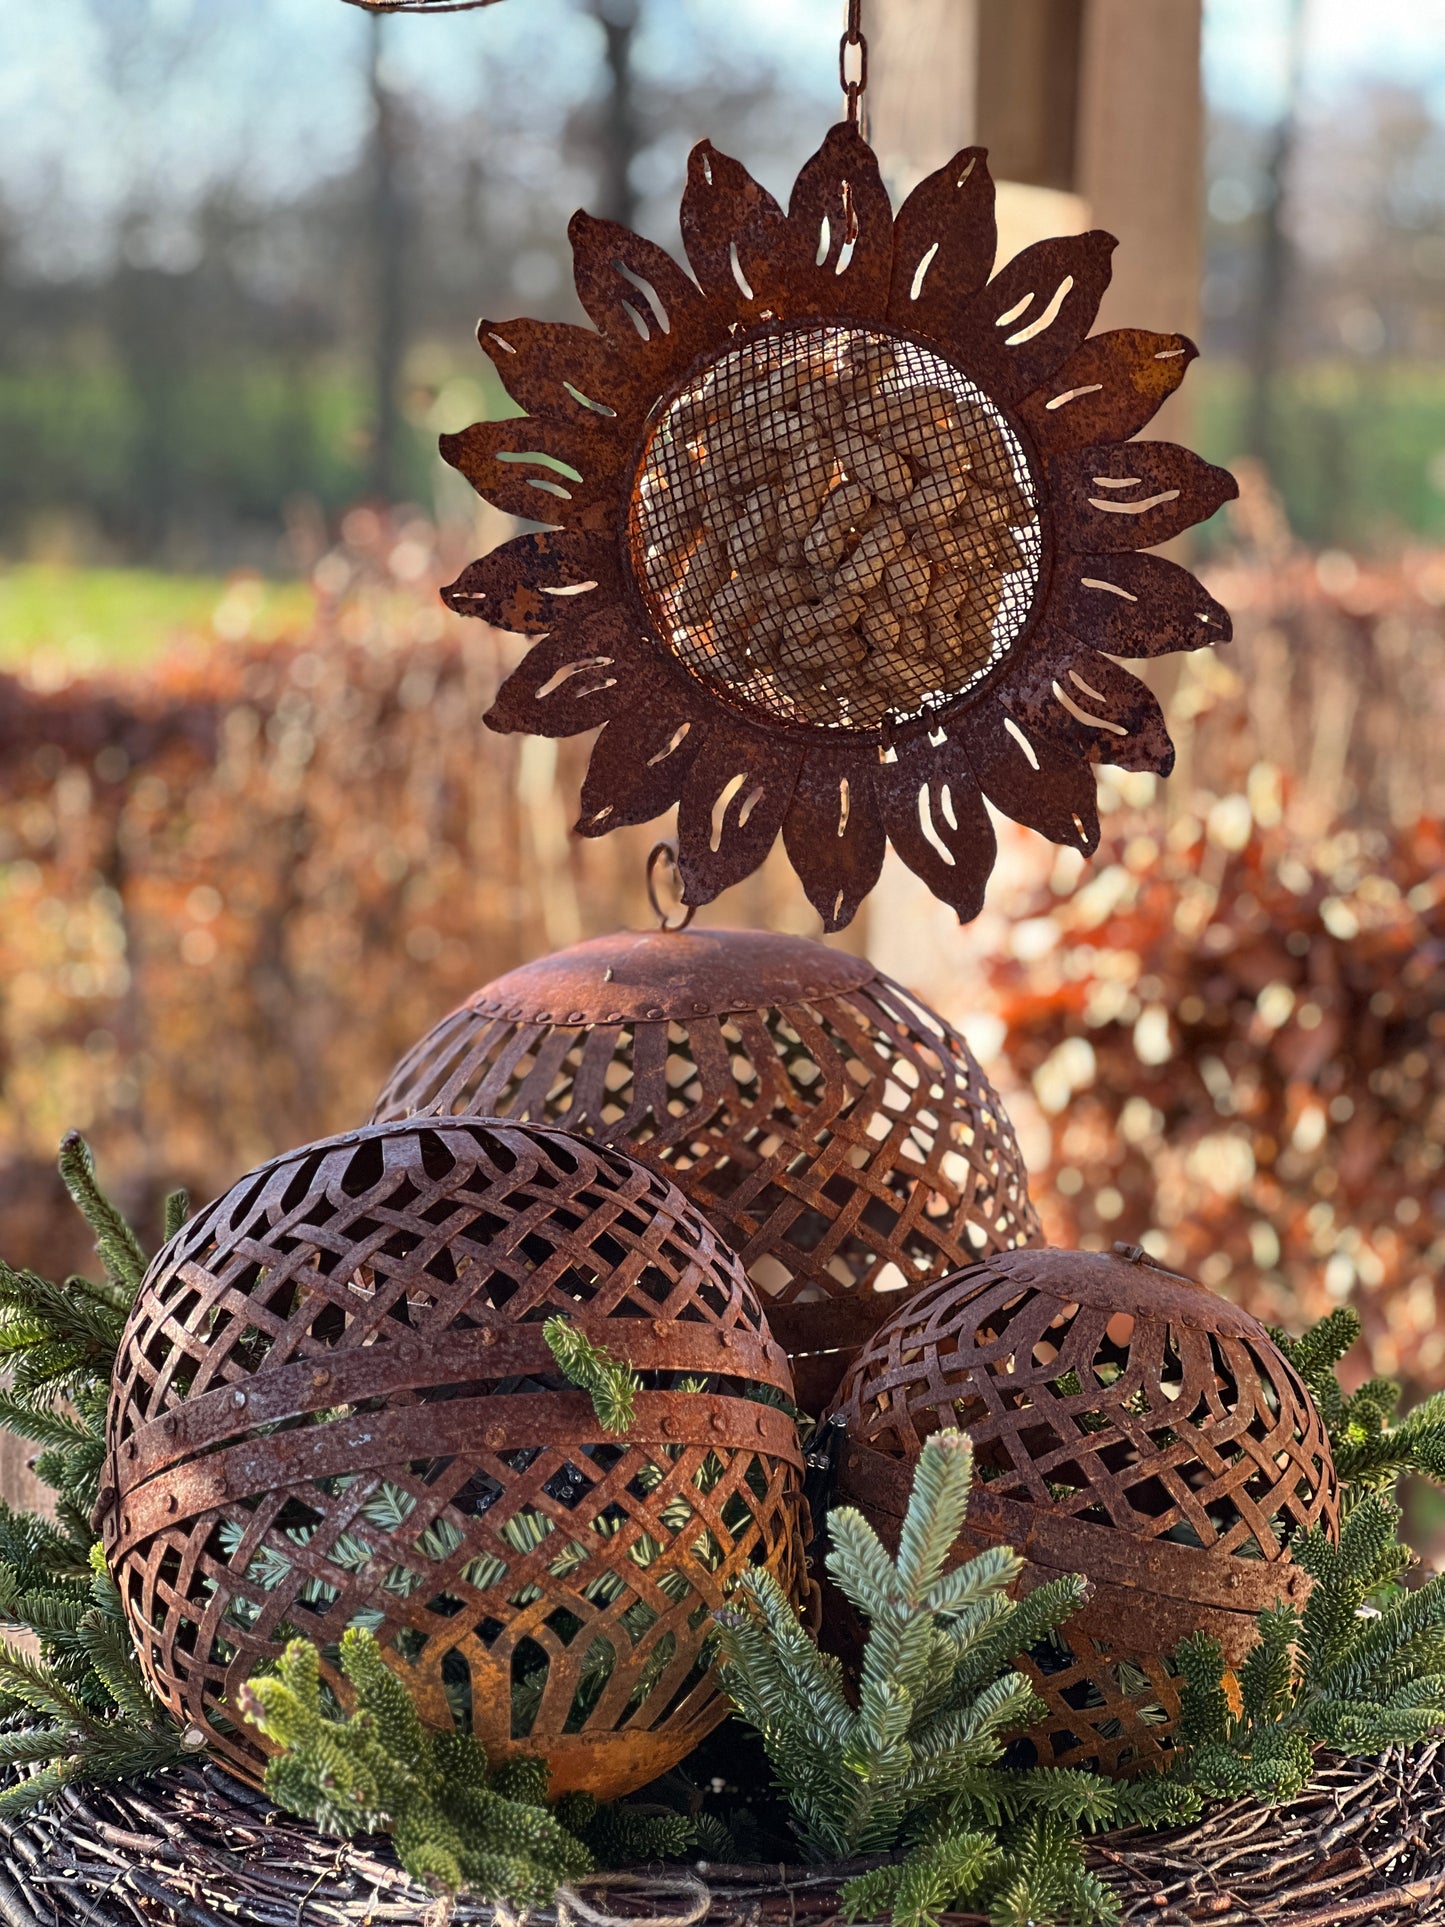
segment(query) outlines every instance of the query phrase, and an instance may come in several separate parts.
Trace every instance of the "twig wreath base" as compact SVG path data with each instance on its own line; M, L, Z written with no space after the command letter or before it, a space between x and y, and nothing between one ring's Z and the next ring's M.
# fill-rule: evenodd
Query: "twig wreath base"
M64 1793L39 1813L0 1822L0 1927L228 1927L238 1919L258 1927L440 1927L507 1927L511 1916L480 1901L461 1900L449 1911L407 1881L385 1839L333 1842L280 1811L217 1767L182 1768L134 1786ZM1374 1760L1329 1761L1299 1797L1271 1809L1246 1801L1221 1806L1190 1828L1162 1834L1116 1833L1091 1842L1088 1859L1118 1894L1123 1921L1157 1927L1328 1927L1379 1922L1445 1923L1445 1743L1437 1740ZM652 1868L594 1877L584 1894L530 1916L541 1927L607 1927L619 1921L737 1927L836 1921L841 1882L873 1862L826 1866L763 1864L726 1866L701 1862L694 1868ZM953 1913L951 1927L972 1927L982 1916Z

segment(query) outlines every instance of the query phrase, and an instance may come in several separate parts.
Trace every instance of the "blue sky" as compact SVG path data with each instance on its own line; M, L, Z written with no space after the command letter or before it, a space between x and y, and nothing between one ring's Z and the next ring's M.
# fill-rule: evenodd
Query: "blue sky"
M1317 100L1328 100L1361 79L1372 77L1423 87L1432 98L1435 113L1445 119L1445 0L1309 0L1305 88ZM1285 79L1285 46L1289 0L1205 0L1205 83L1212 100L1253 117L1269 118L1278 110Z
M46 238L53 269L94 244L118 202L196 198L210 176L243 176L260 198L346 165L366 127L360 60L370 22L336 0L5 0L0 7L0 192L27 211L40 206L67 211ZM489 84L504 76L514 115L525 106L530 130L542 143L596 80L600 32L572 0L512 0L480 14L392 21L389 29L399 79L451 106L480 103ZM769 70L786 74L797 101L797 159L808 151L833 107L841 0L648 0L639 62L660 79L682 81L713 65L737 76ZM1445 0L1309 0L1311 33L1307 89L1318 106L1368 74L1425 86L1445 119ZM1206 0L1206 85L1218 103L1263 117L1279 102L1288 0ZM166 49L190 44L183 62L171 65Z
M45 237L52 268L86 252L119 204L199 200L209 179L243 177L259 200L347 166L369 124L362 65L372 22L337 0L3 0L0 20L0 194L22 209L63 207L71 218ZM393 19L386 25L397 81L452 108L479 105L497 82L507 89L509 123L524 104L528 129L544 139L597 83L602 34L573 0L518 0L479 14ZM799 129L798 160L810 149L835 104L838 10L834 0L650 0L637 54L640 66L661 80L685 80L711 64L743 80L755 73L786 70L805 108L816 101L816 124Z

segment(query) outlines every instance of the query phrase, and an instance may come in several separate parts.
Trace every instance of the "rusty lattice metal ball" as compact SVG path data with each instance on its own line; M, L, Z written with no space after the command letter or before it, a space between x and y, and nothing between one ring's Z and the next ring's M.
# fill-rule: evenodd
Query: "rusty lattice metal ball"
M1201 1628L1219 1637L1230 1665L1239 1662L1255 1636L1254 1613L1283 1598L1302 1604L1310 1581L1290 1560L1289 1541L1307 1526L1338 1530L1337 1484L1324 1427L1301 1380L1257 1319L1198 1284L1149 1264L1136 1250L1111 1255L1040 1249L990 1259L917 1294L867 1345L842 1386L834 1409L847 1420L839 1499L859 1506L894 1543L921 1439L936 1429L961 1424L974 1442L977 1478L959 1557L1002 1540L1027 1555L1023 1589L1064 1572L1082 1572L1093 1587L1084 1609L1026 1664L1049 1715L1030 1735L1042 1761L1130 1772L1164 1749L1180 1706L1167 1658L1181 1638Z
M899 1294L990 1253L1037 1242L1040 1234L1013 1128L963 1036L864 959L804 939L746 931L706 929L613 934L549 956L488 984L423 1038L393 1071L373 1114L380 1119L471 1111L549 1121L624 1147L670 1175L740 1253L791 1361L802 1406L821 1411L861 1341L897 1306Z
M251 1779L265 1763L259 1738L226 1712L242 1682L298 1630L331 1654L348 1625L371 1626L432 1724L469 1723L495 1758L519 1751L546 1755L556 1791L583 1787L610 1798L647 1781L685 1756L726 1710L701 1661L708 1621L740 1569L762 1563L801 1597L801 1458L791 1417L768 1400L792 1394L787 1362L735 1257L667 1180L621 1152L553 1130L473 1119L370 1127L287 1154L255 1171L189 1223L153 1261L120 1349L109 1420L103 1536L143 1667L159 1698ZM620 1439L601 1430L589 1398L559 1376L541 1326L556 1311L634 1366L642 1380L632 1428Z

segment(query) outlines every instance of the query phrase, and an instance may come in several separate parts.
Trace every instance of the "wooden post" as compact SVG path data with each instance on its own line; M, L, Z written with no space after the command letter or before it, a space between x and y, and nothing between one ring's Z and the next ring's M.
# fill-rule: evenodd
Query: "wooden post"
M978 42L978 0L873 0L863 8L863 21L869 44L869 86L865 98L870 134L896 205L917 182L975 139Z
M997 180L1072 192L1076 186L1076 134L1079 111L1079 69L1083 16L1080 0L981 0L978 24L976 138L989 149L991 168Z
M1200 80L1201 0L874 0L864 14L870 41L870 108L873 138L895 196L972 140L985 144L1007 213L999 256L1031 224L1030 240L1080 224L1104 227L1119 237L1112 281L1096 325L1196 331L1201 263L1203 117ZM1037 209L1033 223L1018 219L1019 208ZM1066 225L1045 229L1050 215Z
M1113 277L1095 326L1102 329L1124 326L1197 334L1202 263L1203 113L1200 74L1201 7L1198 0L1090 0L1083 17L1075 183L1093 224L1118 235ZM1177 439L1188 384L1145 432Z
M1203 123L1200 82L1201 0L865 0L864 27L869 39L871 136L895 198L965 144L987 145L999 190L1000 262L1037 238L1099 226L1119 236L1113 275L1096 328L1126 326L1197 333L1201 263ZM953 918L890 853L873 905L871 953L883 966L953 1005L968 994L967 961L1001 935L988 913L962 942ZM1040 839L1004 834L991 902L999 900L1009 874L1049 854ZM1187 441L1187 383L1145 433Z

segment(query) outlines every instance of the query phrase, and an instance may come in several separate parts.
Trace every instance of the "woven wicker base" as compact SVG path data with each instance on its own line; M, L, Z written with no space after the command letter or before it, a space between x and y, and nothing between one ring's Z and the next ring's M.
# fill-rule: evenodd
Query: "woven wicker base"
M369 1922L418 1927L437 1920L437 1909L400 1873L385 1841L328 1843L216 1769L183 1769L135 1788L65 1795L42 1815L0 1825L0 1922L5 1927L172 1927L357 1927ZM1201 1825L1170 1835L1112 1835L1094 1842L1090 1859L1119 1895L1125 1922L1167 1927L1206 1922L1217 1927L1334 1927L1335 1923L1445 1922L1445 1748L1436 1742L1377 1761L1331 1764L1301 1798L1273 1810L1242 1803L1215 1811ZM822 1923L836 1920L839 1881L866 1863L848 1867L702 1866L713 1899L709 1927L757 1927L757 1922ZM493 1922L493 1910L479 1903L461 1902L452 1917L457 1924ZM955 1927L978 1921L978 1915L952 1915Z

